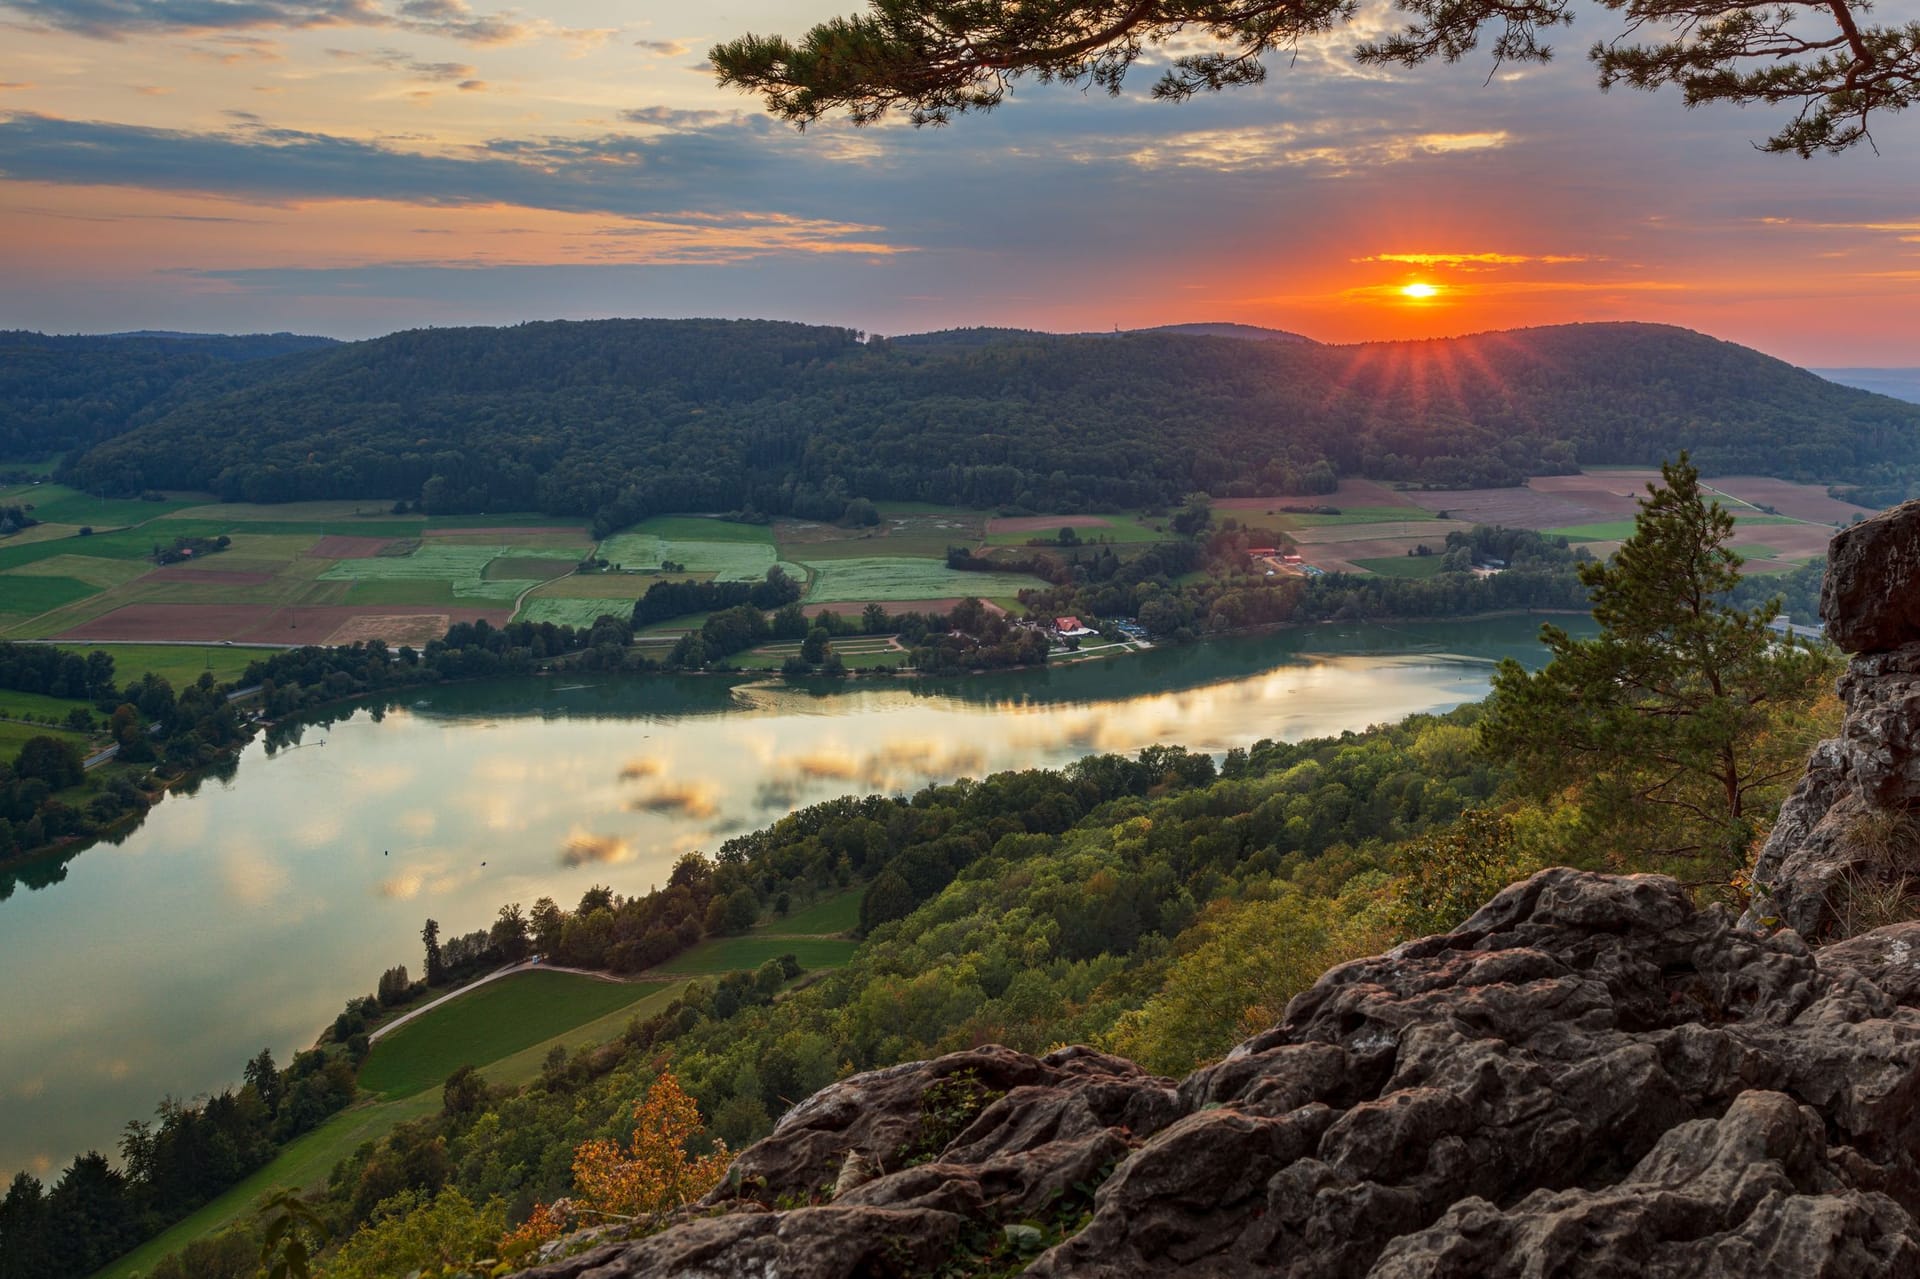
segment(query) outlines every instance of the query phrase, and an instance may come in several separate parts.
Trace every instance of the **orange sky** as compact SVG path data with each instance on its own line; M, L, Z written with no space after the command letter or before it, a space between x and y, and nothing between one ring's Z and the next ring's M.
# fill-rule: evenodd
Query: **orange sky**
M537 0L497 12L481 0L0 0L0 273L0 325L65 331L137 328L288 329L358 336L414 325L617 314L786 316L891 332L981 323L1084 330L1210 319L1266 324L1333 341L1432 336L1569 320L1642 319L1681 324L1815 365L1920 364L1919 125L1881 128L1879 150L1808 161L1761 155L1749 144L1771 127L1758 113L1683 111L1672 97L1597 93L1580 58L1485 79L1484 66L1379 76L1345 59L1351 32L1278 69L1267 86L1176 106L1028 85L1000 112L940 130L822 126L801 135L774 124L699 68L703 48L746 29L793 31L856 0L752 0L721 19L656 0Z

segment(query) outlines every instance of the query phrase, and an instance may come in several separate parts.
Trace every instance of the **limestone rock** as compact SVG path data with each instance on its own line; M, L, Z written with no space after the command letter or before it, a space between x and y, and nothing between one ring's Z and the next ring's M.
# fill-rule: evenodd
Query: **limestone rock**
M1331 970L1290 1005L1284 1022L1175 1086L1105 1054L1073 1048L1039 1058L991 1047L854 1077L795 1107L690 1219L652 1238L607 1247L533 1273L551 1279L780 1275L824 1279L935 1273L959 1256L986 1256L1035 1276L1139 1279L1143 1276L1453 1277L1480 1276L1920 1276L1920 925L1884 930L1816 955L1790 930L1770 937L1739 929L1725 910L1696 910L1683 889L1663 878L1547 870L1503 892L1458 930ZM884 1172L829 1205L813 1206L849 1148L876 1160ZM963 1086L978 1105L952 1104Z
M1909 501L1837 533L1830 544L1820 609L1830 640L1847 652L1882 652L1920 641L1920 540L1920 501Z
M1789 796L1755 866L1756 901L1748 923L1780 922L1813 939L1825 938L1844 922L1852 898L1862 886L1880 885L1910 874L1920 890L1920 641L1893 650L1855 656L1838 686L1846 710L1839 738L1820 743L1810 757L1805 774Z

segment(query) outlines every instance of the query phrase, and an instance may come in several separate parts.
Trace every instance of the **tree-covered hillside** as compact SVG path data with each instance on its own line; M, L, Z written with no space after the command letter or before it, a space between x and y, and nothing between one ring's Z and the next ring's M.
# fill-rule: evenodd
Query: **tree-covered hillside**
M125 430L184 381L209 370L332 345L329 339L284 334L237 336L139 333L107 336L50 336L28 332L0 332L0 460L35 458L96 444Z
M1147 333L1076 338L997 331L968 342L864 341L851 330L762 321L602 321L410 332L297 357L231 375L70 463L66 478L93 489L199 488L254 502L343 497L422 498L433 512L527 509L594 515L610 527L662 511L746 509L832 518L851 496L1049 510L1146 506L1202 489L1219 495L1329 491L1340 474L1455 486L1508 484L1588 463L1654 463L1686 447L1708 472L1757 471L1794 479L1901 486L1920 471L1920 408L1838 386L1747 349L1670 327L1628 324L1563 326L1429 342L1335 347Z

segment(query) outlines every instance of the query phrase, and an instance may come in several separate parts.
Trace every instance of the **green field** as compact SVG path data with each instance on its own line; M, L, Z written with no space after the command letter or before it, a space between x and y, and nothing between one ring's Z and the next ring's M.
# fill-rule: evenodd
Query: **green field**
M0 611L30 615L40 614L98 593L101 588L71 577L0 574Z
M312 1189L323 1187L332 1168L365 1142L376 1140L401 1123L431 1115L442 1105L437 1093L424 1092L404 1100L360 1103L332 1117L319 1127L288 1144L270 1163L153 1239L96 1273L95 1279L129 1279L150 1270L161 1259L198 1238L224 1228L256 1211L257 1201L283 1188Z
M813 936L770 936L749 934L737 937L708 939L649 971L649 975L678 976L716 975L743 969L751 970L771 959L792 953L804 969L840 967L848 961L857 945L853 940Z
M665 539L710 542L728 542L771 546L774 542L772 525L743 523L696 516L675 515L653 517L629 528L623 533L649 535Z
M784 918L775 917L767 927L780 932L800 934L833 934L849 932L858 926L860 905L865 893L865 888L856 888L796 909Z
M1312 528L1362 524L1429 520L1438 518L1436 513L1414 505L1391 506L1342 507L1338 515L1292 513L1280 511L1277 506L1272 517L1277 522L1296 528ZM1233 512L1221 512L1222 515L1239 515ZM1311 505L1303 501L1300 505Z
M807 562L814 575L807 597L809 602L879 602L1016 595L1023 588L1044 588L1049 584L1037 578L1020 574L967 572L950 569L943 560L890 557L873 557Z
M1351 561L1356 565L1380 576L1403 578L1424 578L1438 575L1442 570L1444 557L1440 555L1416 556L1401 556L1361 559Z
M1746 559L1751 560L1780 558L1781 553L1774 548L1758 543L1745 543L1732 546L1732 549Z
M1073 528L1080 545L1098 544L1103 541L1116 544L1151 543L1167 540L1169 535L1154 528L1153 523L1136 514L1102 514L1097 517L1107 522L1102 526ZM1036 530L1019 532L989 532L984 539L989 545L1023 547L1036 537L1049 545L1057 545L1051 540L1058 537L1061 525L1054 524ZM1242 512L1221 512L1238 518ZM1047 517L1062 520L1071 517ZM1158 522L1164 527L1164 516Z
M105 651L114 658L114 683L123 687L149 671L164 678L177 689L198 679L202 673L210 670L218 683L230 682L240 676L251 663L271 655L272 650L223 645L87 643L62 643L59 648L84 655L95 650Z
M601 615L612 615L624 621L632 617L632 600L531 597L523 602L514 620L545 622L582 628L591 628Z
M29 514L43 522L111 528L138 524L196 504L191 500L172 499L156 502L133 499L103 499L57 484L20 485L0 491L0 504L20 503L31 507Z
M1546 535L1566 537L1570 541L1614 541L1627 539L1634 533L1636 526L1632 519L1610 521L1543 530ZM1764 514L1744 515L1736 515L1736 528L1755 526L1805 523L1788 517Z
M573 974L533 970L489 983L403 1026L377 1043L361 1071L361 1088L392 1100L437 1086L462 1065L482 1065L510 1055L581 1024L625 1008L660 990L658 984L611 982Z
M319 575L322 580L349 581L356 583L449 582L453 598L464 601L510 601L550 574L544 571L554 563L543 550L517 548L509 544L466 545L424 542L406 556L377 556L336 561ZM402 594L405 587L387 586L389 593ZM573 566L570 561L563 566L569 573ZM393 602L417 602L410 597Z
M32 577L63 577L78 580L103 589L123 584L151 572L154 566L143 560L107 558L75 553L64 553L35 562L24 564L0 576L0 595L4 595L5 583Z
M658 570L665 561L679 563L690 574L710 574L718 581L753 581L762 578L778 560L770 528L682 517L649 520L635 529L609 537L601 543L597 555L626 570ZM724 529L723 537L711 534Z
M543 558L533 555L515 555L492 560L483 570L483 577L490 580L542 581L561 578L572 574L578 566L579 559Z
M0 761L12 762L27 741L39 736L51 736L70 741L85 754L89 740L83 735L45 725L20 723L10 720L0 720Z
M75 708L85 709L92 713L93 705L85 699L58 698L42 694L0 689L0 715L15 717L26 715L41 717L50 715L62 720Z
M403 578L395 577L355 581L350 585L345 602L350 605L375 606L408 605L451 607L457 603L452 580L433 578ZM525 583L518 583L523 590Z
M159 1260L205 1234L213 1233L256 1211L260 1199L285 1187L309 1191L323 1187L333 1167L367 1141L377 1140L398 1125L433 1113L441 1107L440 1091L430 1087L400 1100L364 1100L289 1144L268 1165L154 1239L96 1274L95 1279L128 1279L151 1268ZM648 1017L677 999L687 986L684 982L646 987L653 992L627 1006L565 1030L482 1066L483 1077L492 1085L524 1085L538 1077L547 1055L556 1045L569 1051L614 1040L634 1017Z

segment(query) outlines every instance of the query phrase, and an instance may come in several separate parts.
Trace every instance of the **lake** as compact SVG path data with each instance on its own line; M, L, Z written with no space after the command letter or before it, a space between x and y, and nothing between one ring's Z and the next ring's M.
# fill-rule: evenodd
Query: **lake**
M0 881L0 966L0 1179L21 1168L54 1175L83 1148L111 1151L126 1120L148 1116L163 1093L184 1099L237 1082L243 1061L267 1045L282 1064L392 964L421 970L420 926L432 915L445 936L487 927L501 904L548 895L569 906L596 882L632 895L664 881L676 857L768 823L794 807L850 792L907 792L928 783L1169 742L1216 753L1259 740L1325 736L1481 699L1499 657L1539 664L1538 618L1475 622L1325 627L1247 636L1044 670L946 680L741 681L712 677L559 677L434 688L306 724L276 749L256 739L227 776L166 800L123 843L98 845L36 880Z

